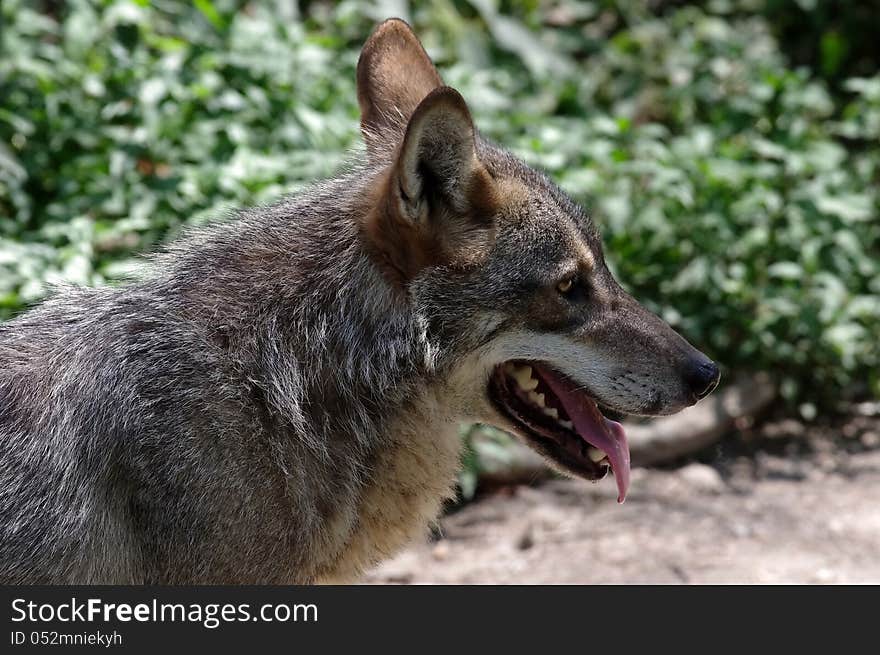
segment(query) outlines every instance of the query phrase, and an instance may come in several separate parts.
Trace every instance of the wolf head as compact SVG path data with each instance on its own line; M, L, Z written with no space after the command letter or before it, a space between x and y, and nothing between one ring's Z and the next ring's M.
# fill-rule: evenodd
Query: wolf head
M708 395L720 380L717 366L626 293L613 278L605 263L600 235L586 214L546 177L478 135L465 101L457 91L446 86L409 26L394 18L381 24L367 41L357 66L358 96L368 157L382 171L360 228L363 240L389 281L419 313L442 348L457 355L439 376L450 400L463 418L493 424L520 437L563 471L593 480L613 469L622 501L629 478L629 451L621 425L602 416L600 408L623 414L654 415L674 413Z

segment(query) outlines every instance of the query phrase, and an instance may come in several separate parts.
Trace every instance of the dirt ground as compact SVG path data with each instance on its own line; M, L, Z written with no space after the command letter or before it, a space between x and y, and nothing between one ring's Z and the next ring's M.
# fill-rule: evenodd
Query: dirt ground
M556 479L536 486L505 487L482 494L480 498L447 515L434 537L385 563L367 577L373 583L880 583L880 417L852 417L832 427L807 427L793 421L778 421L730 435L710 453L671 468L635 470L626 504L618 505L612 479L596 483Z

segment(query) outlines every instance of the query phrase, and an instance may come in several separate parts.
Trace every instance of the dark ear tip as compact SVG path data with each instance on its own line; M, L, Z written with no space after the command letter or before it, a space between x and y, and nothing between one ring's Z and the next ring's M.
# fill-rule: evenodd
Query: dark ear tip
M375 27L366 41L362 49L360 60L364 60L364 56L374 49L380 44L390 39L395 38L406 40L414 42L420 46L420 42L411 26L406 22L399 18L389 18L384 21Z
M461 112L469 119L471 118L470 110L463 96L454 88L447 86L441 86L431 91L421 102L414 113L414 117L441 106Z
M431 143L455 137L460 144L468 144L474 149L475 130L472 116L464 99L458 91L448 86L441 86L428 93L415 109L407 125L403 140L404 148L414 138L419 142L425 139Z
M404 20L398 17L390 17L379 23L372 33L375 34L388 29L400 29L414 35L414 31L410 25Z

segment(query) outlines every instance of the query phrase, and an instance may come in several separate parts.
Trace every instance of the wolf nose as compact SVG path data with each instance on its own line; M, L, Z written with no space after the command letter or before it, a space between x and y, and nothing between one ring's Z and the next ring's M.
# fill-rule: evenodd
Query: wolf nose
M702 360L692 367L686 379L697 399L702 399L711 393L718 385L720 378L720 372L717 365L712 360Z

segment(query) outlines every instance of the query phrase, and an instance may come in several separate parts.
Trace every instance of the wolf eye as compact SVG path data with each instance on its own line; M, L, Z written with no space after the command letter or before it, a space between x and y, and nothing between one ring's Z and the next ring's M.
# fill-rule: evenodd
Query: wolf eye
M570 293L574 287L575 281L573 277L569 277L564 280L559 282L556 286L558 292L563 295L566 295Z

